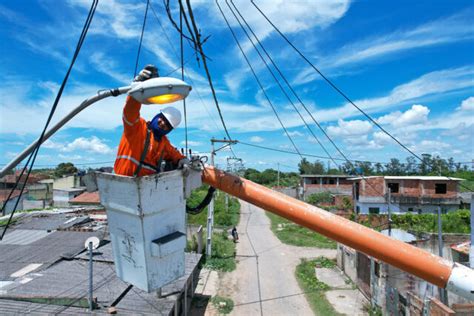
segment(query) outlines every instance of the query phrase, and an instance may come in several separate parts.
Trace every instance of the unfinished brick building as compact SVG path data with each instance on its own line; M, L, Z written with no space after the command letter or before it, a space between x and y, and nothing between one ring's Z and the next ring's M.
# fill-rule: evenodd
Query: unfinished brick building
M353 190L353 198L355 202L357 212L361 214L371 214L388 213L389 199L390 196L390 208L391 212L396 213L415 212L420 213L432 213L437 211L439 205L443 212L453 211L459 209L461 201L459 191L459 182L463 180L459 178L451 178L439 176L371 176L369 177L359 177L350 179L355 183Z

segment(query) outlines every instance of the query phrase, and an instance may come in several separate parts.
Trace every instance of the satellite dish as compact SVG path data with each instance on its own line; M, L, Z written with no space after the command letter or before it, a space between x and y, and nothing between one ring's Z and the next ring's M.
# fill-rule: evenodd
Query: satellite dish
M92 249L97 249L100 243L100 241L98 237L93 236L91 237L90 237L86 240L84 245L86 249L89 249L89 243L92 242Z

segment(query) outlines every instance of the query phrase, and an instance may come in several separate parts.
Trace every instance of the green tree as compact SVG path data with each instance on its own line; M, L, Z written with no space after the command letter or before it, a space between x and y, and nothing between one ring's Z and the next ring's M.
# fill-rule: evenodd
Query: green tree
M260 178L260 171L257 170L252 168L249 168L245 170L244 174L244 178L248 179L249 180L257 183L261 183Z
M300 174L323 174L325 173L325 169L324 165L321 161L317 160L313 163L309 162L306 158L303 158L298 165L299 170Z
M391 175L403 175L404 169L404 167L402 163L400 163L399 159L393 158L391 158L389 163L387 163L385 167L386 173L386 174Z
M360 170L362 174L367 175L371 175L373 172L373 170L371 162L363 161L357 161L355 164L359 171Z
M54 171L54 176L57 177L62 177L67 175L71 175L75 174L78 170L73 164L73 163L68 162L66 163L60 163L56 168Z

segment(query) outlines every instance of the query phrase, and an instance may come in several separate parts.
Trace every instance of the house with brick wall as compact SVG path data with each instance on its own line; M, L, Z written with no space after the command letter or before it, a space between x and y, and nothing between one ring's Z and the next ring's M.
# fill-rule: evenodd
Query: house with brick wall
M362 214L377 214L388 213L389 204L391 213L404 213L408 212L425 213L432 213L437 212L438 207L441 207L443 213L459 209L461 203L461 199L459 189L459 183L464 179L438 176L371 176L367 177L359 177L350 179L355 183L353 190L353 197L356 208L356 212Z
M351 196L353 182L347 179L353 178L355 176L347 175L301 175L301 185L306 195L312 194L314 193L329 192L333 194L347 195Z

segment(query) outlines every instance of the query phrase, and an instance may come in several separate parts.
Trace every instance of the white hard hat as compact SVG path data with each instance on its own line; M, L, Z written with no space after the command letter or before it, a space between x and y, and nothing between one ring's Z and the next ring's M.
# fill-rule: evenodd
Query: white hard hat
M175 128L180 124L181 120L181 114L179 110L173 107L166 107L168 108L164 108L161 112L167 120L172 127Z

